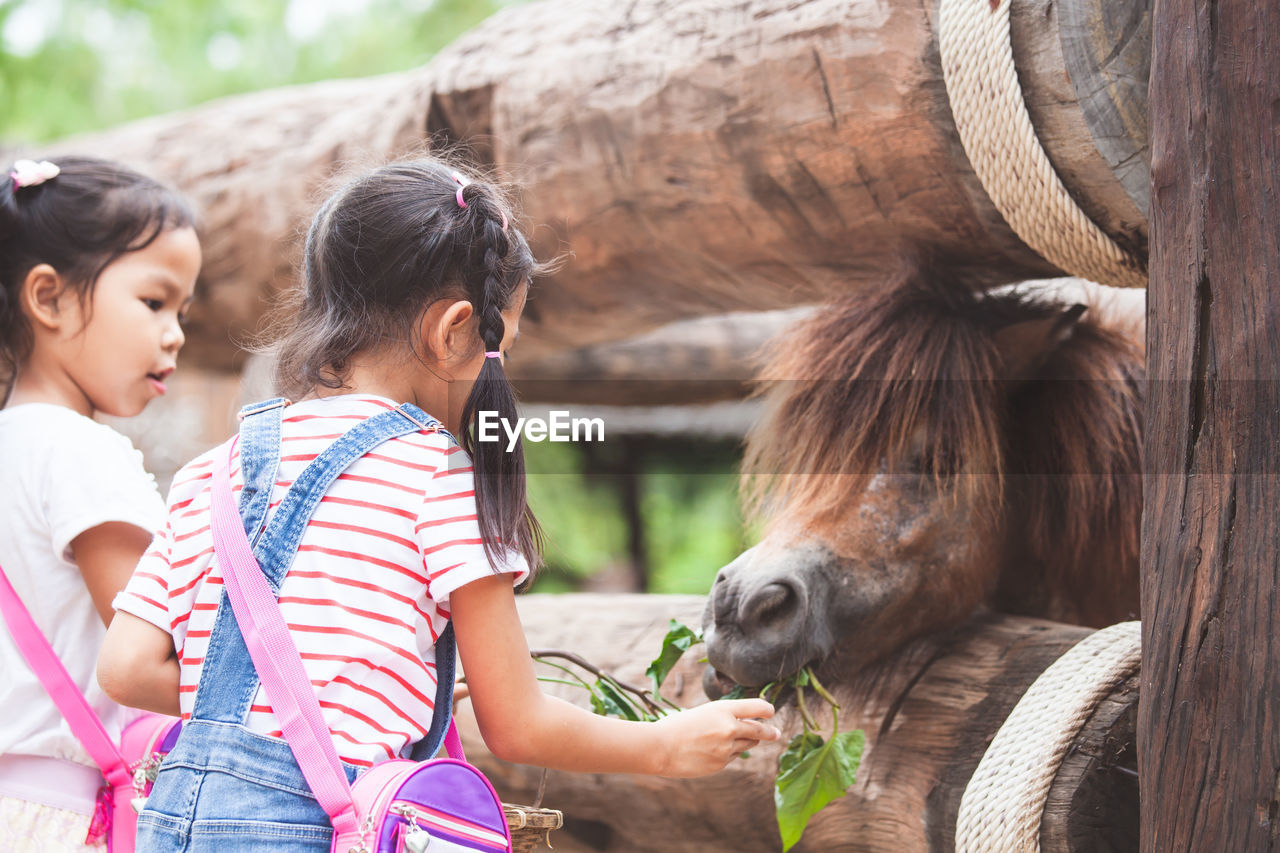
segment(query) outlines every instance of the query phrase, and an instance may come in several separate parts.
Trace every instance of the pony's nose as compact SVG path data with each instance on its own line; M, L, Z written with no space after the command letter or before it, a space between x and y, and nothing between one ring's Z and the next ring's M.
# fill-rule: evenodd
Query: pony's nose
M753 591L743 601L739 616L739 623L745 633L760 629L779 628L785 626L800 610L800 595L795 583L785 579L778 579L765 584Z
M735 618L737 590L735 585L730 582L728 567L717 573L710 595L708 603L708 609L714 620L713 624L723 625L733 622Z

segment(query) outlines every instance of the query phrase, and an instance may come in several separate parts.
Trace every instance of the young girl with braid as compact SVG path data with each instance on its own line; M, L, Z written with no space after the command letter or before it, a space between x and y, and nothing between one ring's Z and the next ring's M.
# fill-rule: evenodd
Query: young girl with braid
M499 189L431 159L387 165L349 183L320 207L306 240L301 306L278 349L281 387L292 398L247 407L230 475L256 553L290 536L279 588L279 603L349 777L392 756L412 756L427 736L435 703L447 701L453 655L436 658L437 642L451 625L480 731L490 751L504 760L575 771L640 773L682 777L713 773L759 741L778 739L770 704L758 699L714 702L650 723L604 718L540 692L515 606L514 591L539 563L540 531L527 503L521 451L507 452L506 442L478 442L471 427L478 411L492 411L514 423L515 401L502 362L515 339L532 278L540 270ZM184 729L140 815L138 847L148 851L329 850L331 825L306 786L244 651L222 595L222 578L210 536L210 479L216 455L230 452L227 444L189 463L173 480L166 525L119 598L98 669L103 689L123 704L183 715ZM311 512L278 521L290 486L327 447L380 416L395 434L342 469ZM138 675L167 667L168 685L157 691Z

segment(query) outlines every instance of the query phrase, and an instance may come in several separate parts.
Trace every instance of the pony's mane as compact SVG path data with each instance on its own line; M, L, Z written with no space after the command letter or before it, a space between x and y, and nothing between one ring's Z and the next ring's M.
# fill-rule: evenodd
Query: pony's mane
M982 315L986 300L954 284L910 278L892 286L863 291L823 307L767 344L758 393L765 398L765 414L748 435L743 465L743 490L749 515L767 521L798 510L817 522L847 515L855 508L876 473L930 474L951 498L963 500L976 510L991 510L998 503L1003 465L997 379L999 357L991 337L992 318ZM985 476L947 477L965 465L978 467Z
M1004 557L1035 562L1026 572L1041 580L1090 582L1078 573L1082 561L1114 566L1116 558L1136 564L1141 494L1142 353L1135 330L1104 325L1099 311L1087 310L1061 342L1049 346L1030 377L1007 377L996 334L1012 324L1060 317L1067 306L1039 300L1016 290L980 295L947 278L915 276L826 305L773 341L767 348L758 392L766 399L766 414L748 436L743 466L743 492L749 514L768 523L786 515L821 525L851 516L876 473L922 474L933 479L943 499L963 502L979 536L991 523L1017 526L1017 552Z
M1093 311L1087 311L1070 338L1054 351L1034 380L1021 384L1010 397L1010 426L1006 438L1006 469L1010 477L1005 489L1006 572L994 604L1000 609L1101 626L1119 618L1136 618L1142 499L1142 441L1145 385L1144 354L1138 328L1114 323L1084 322ZM1075 603L1066 610L1055 609L1062 601ZM1026 588L1028 578L1041 592L1037 593Z

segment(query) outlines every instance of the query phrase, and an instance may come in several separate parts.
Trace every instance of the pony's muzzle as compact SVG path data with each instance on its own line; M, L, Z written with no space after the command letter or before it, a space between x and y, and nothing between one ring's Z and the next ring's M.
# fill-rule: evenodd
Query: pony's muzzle
M704 617L709 663L720 673L745 686L759 686L788 676L822 653L812 641L814 614L810 612L811 594L805 572L794 572L794 567L762 566L754 559L760 556L749 551L719 573L713 586Z

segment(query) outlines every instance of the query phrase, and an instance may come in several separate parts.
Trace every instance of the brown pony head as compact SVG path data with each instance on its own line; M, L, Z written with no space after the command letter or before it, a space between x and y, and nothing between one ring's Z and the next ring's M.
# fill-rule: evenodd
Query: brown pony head
M761 379L768 412L748 438L743 484L749 510L767 522L764 539L719 572L704 616L711 665L737 682L755 687L785 677L808 663L848 672L882 657L911 638L957 625L981 606L1087 624L1105 624L1136 612L1140 488L1142 357L1135 330L1104 326L1086 306L1037 301L1015 291L981 296L950 280L914 277L825 306L772 343Z

